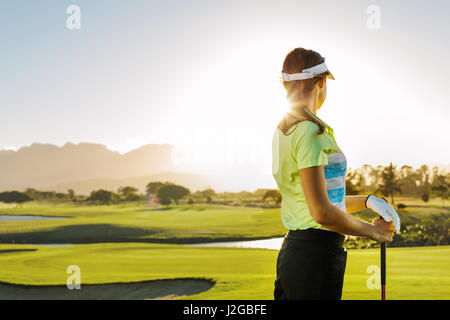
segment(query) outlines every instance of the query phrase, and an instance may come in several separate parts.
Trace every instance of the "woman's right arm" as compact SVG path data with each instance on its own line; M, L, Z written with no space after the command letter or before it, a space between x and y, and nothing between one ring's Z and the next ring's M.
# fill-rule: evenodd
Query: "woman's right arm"
M343 234L366 237L377 241L386 242L391 242L393 238L393 234L392 223L388 223L377 218L371 224L355 218L333 205L328 198L324 173L324 165L309 167L299 170L300 179L310 213L314 220L329 230Z

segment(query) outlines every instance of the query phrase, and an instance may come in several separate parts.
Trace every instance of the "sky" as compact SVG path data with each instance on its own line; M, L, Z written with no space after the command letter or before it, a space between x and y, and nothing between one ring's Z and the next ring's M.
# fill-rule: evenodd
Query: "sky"
M267 1L216 1L60 0L1 0L0 8L0 149L18 149L36 142L57 144L88 142L100 143L115 151L124 153L146 144L166 142L175 146L173 160L181 171L225 175L230 178L230 189L276 186L271 174L271 147L273 131L288 107L283 86L278 82L284 58L289 51L297 47L312 49L322 54L336 79L327 83L327 99L317 114L333 128L336 141L346 155L349 168L357 168L364 164L410 166L417 167L425 163L450 163L448 124L450 92L448 77L450 73L449 55L450 5L449 1ZM66 24L71 15L65 11L71 4L80 7L80 29L69 29ZM252 183L240 174L249 168L261 176ZM379 20L370 10L372 5L379 9Z

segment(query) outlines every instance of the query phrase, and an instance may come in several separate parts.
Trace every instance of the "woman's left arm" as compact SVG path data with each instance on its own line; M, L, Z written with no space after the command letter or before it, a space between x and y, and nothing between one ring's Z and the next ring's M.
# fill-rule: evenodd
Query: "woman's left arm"
M347 213L351 213L365 209L366 209L366 200L369 195L346 195L345 198L346 207L346 211Z

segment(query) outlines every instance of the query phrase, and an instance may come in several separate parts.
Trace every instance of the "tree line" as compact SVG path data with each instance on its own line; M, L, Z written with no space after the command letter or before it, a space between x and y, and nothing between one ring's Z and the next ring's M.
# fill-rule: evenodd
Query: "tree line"
M438 167L434 167L430 170L427 165L423 165L419 168L415 170L410 166L404 165L399 169L391 163L384 167L380 165L375 168L369 165L365 165L358 169L353 170L349 170L346 176L346 195L369 194L379 194L390 198L392 204L395 204L395 195L410 197L421 198L424 202L428 202L432 198L441 198L443 207L449 195L450 179L450 173L440 172Z
M68 201L81 204L115 204L127 202L145 201L151 198L157 198L157 202L168 207L172 202L178 205L180 200L190 195L194 196L189 199L189 203L194 203L193 198L200 202L211 202L211 197L216 194L214 190L208 189L202 191L198 191L192 194L188 188L171 182L158 182L149 182L146 186L146 193L140 193L138 189L132 186L122 186L118 188L116 192L110 190L100 189L92 191L89 196L77 195L73 189L69 189L66 193L51 191L43 191L32 188L27 188L24 192L16 191L17 190L0 192L0 202L9 203L15 203L19 206L28 201L39 201L62 202ZM200 201L201 197L205 201Z

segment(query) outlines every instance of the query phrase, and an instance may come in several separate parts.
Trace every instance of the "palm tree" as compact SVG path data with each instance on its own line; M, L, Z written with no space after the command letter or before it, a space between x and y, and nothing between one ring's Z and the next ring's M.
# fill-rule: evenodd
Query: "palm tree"
M394 193L398 192L399 194L401 191L400 185L400 181L396 176L396 166L393 166L392 162L391 161L390 165L384 168L381 174L381 182L379 186L377 191L381 192L384 196L391 196L391 201L393 205L394 203Z

